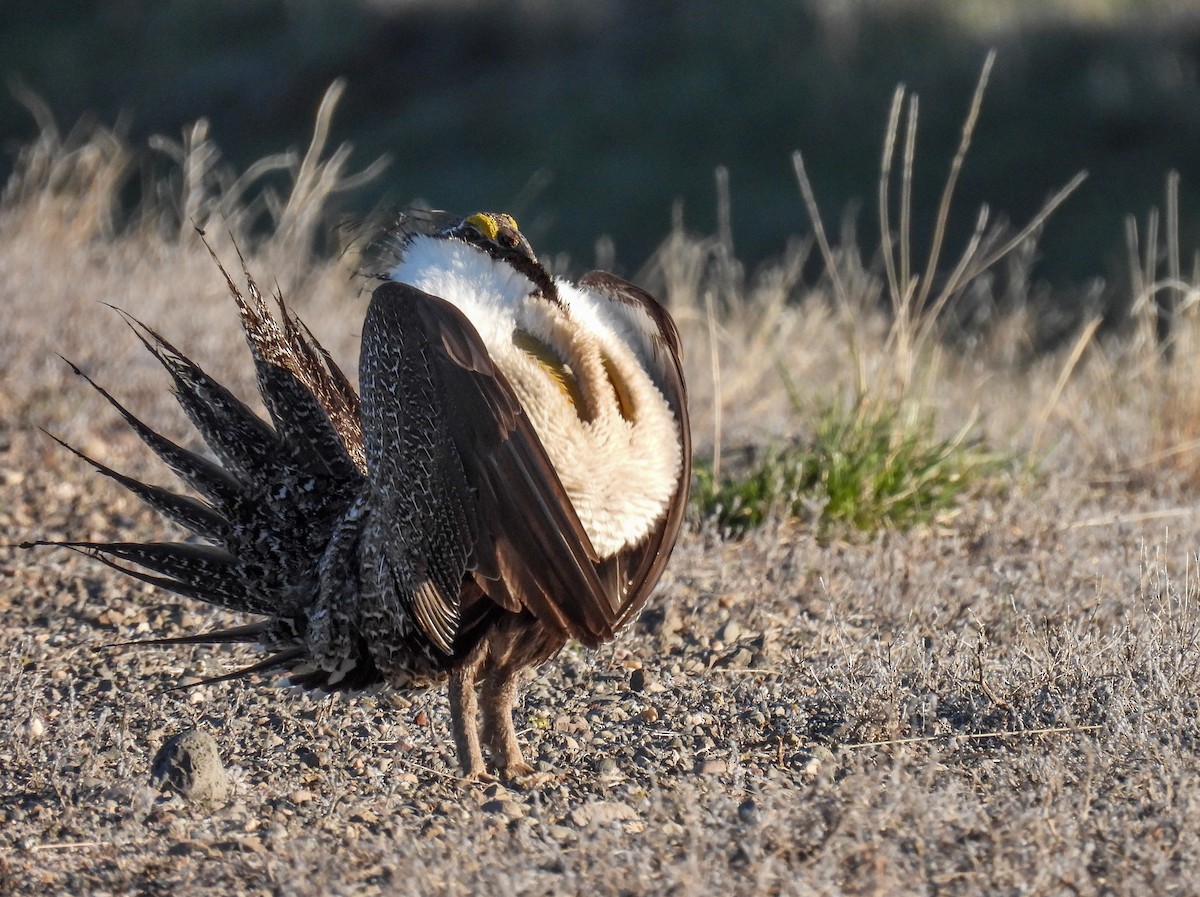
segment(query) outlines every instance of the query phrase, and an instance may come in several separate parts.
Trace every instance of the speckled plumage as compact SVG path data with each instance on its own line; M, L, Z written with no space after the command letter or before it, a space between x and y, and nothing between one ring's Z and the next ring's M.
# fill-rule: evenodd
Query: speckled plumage
M179 402L215 456L215 462L164 439L93 383L146 443L200 498L141 483L86 457L88 463L209 544L60 542L152 584L231 609L262 615L261 622L174 641L259 641L270 653L252 671L280 671L302 687L349 691L385 682L402 688L449 678L455 742L465 774L484 775L483 745L495 767L512 774L526 771L510 715L521 671L556 654L571 637L593 647L609 639L645 601L660 576L680 529L690 473L690 438L677 335L668 315L649 295L610 275L594 272L575 284L549 277L508 215L478 214L464 219L403 217L380 243L388 247L363 328L359 394L311 334L280 304L275 318L248 272L246 296L226 274L254 360L268 424L150 328L126 315L133 330L169 373Z

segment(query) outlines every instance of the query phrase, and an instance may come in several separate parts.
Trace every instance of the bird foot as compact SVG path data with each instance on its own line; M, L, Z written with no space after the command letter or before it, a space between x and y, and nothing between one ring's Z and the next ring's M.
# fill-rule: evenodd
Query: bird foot
M534 773L534 767L523 761L519 761L496 767L496 771L499 776L505 779L510 779L527 776Z
M501 780L497 775L485 769L467 770L463 776L464 781L470 784L481 784L485 785L497 783Z

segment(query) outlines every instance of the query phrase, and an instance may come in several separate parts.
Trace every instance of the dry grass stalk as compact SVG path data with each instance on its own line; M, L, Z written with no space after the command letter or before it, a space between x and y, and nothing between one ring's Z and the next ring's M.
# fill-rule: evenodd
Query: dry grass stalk
M208 120L202 119L183 129L182 140L176 141L161 135L152 135L148 143L152 149L163 154L179 168L178 185L172 190L170 177L160 181L156 205L142 213L147 221L157 220L163 233L172 233L176 239L186 239L195 233L193 229L219 225L219 230L228 233L234 242L248 244L252 238L252 227L264 209L262 196L250 196L251 189L273 172L287 170L295 166L295 152L291 151L269 155L254 162L240 175L221 164L221 152L210 137Z
M1130 468L1144 469L1159 462L1177 474L1193 489L1200 489L1200 463L1196 457L1200 441L1200 405L1195 386L1200 375L1200 321L1195 309L1200 301L1200 280L1183 278L1179 226L1179 174L1173 171L1167 174L1164 191L1165 213L1161 227L1159 209L1149 209L1143 232L1132 215L1126 219L1126 241L1133 299L1130 312L1134 335L1125 353L1125 375L1149 397L1151 443L1146 456L1130 464ZM1166 274L1160 278L1160 267L1165 260ZM1160 244L1160 228L1164 235L1165 246Z
M328 158L322 158L328 142L333 114L346 86L345 79L337 79L327 89L318 108L312 139L298 166L293 165L291 188L284 204L272 193L266 194L273 225L272 234L266 253L268 258L289 259L293 269L310 265L312 252L331 197L339 193L357 189L378 177L391 161L385 156L375 159L359 172L348 175L346 170L353 146L343 141Z
M97 238L108 239L115 234L119 217L119 193L131 175L133 158L118 128L110 129L94 123L82 122L68 136L61 133L49 107L29 89L19 84L11 88L18 101L26 107L38 125L38 135L32 144L22 149L0 199L0 209L22 230L52 230L56 238L81 243Z
M1035 450L1041 447L1041 438L1046 424L1058 406L1064 391L1068 383L1103 322L1101 317L1095 316L1081 330L1071 348L1056 380L1048 398L1036 417L1031 443Z
M989 209L982 206L964 251L935 294L934 290L956 187L974 135L996 53L991 52L983 64L939 200L929 252L920 275L913 272L911 237L912 196L919 103L901 85L893 96L884 141L878 189L878 213L891 320L879 370L868 366L861 347L853 340L849 352L855 363L859 395L874 393L886 402L912 399L917 369L934 361L942 315L950 301L967 286L1031 238L1054 211L1087 177L1082 171L1051 197L1024 227L1006 239L999 230L988 230ZM825 234L815 195L800 153L794 155L794 167L819 246L841 307L848 318L861 318L865 309L845 288L836 257ZM893 169L902 131L904 140L901 161L898 232L893 231L891 186Z
M1051 727L1017 730L1001 730L973 733L936 735L865 742L854 742L841 745L843 749L855 749L887 747L955 740L962 741L1027 737L1034 737L1063 734L1073 734L1096 731L1103 728L1102 723L1078 726Z

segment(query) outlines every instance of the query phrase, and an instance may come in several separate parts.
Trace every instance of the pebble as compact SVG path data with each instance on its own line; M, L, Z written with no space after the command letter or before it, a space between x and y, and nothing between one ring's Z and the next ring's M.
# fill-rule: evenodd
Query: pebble
M835 774L837 767L837 759L833 752L820 744L810 749L810 756L804 763L800 772L808 779L819 779L826 782Z
M737 812L740 821L747 825L757 825L760 820L760 815L758 806L755 800L748 798L739 805Z
M641 692L645 689L646 683L646 679L645 670L638 668L631 671L629 682L629 688L635 692Z
M755 654L748 648L742 646L731 651L718 659L714 665L716 668L739 669L747 668L753 665L755 658Z
M722 775L726 773L728 769L728 765L725 760L717 759L702 759L697 761L694 772L700 775Z
M624 822L640 819L637 811L630 805L616 801L594 801L578 806L571 810L569 818L574 825L582 827L592 824L599 826L609 825L615 822Z
M510 799L500 798L487 801L479 808L486 813L502 816L508 820L514 820L525 816L525 809L523 805Z
M211 735L192 728L169 738L158 751L152 763L151 784L162 790L172 790L191 800L201 802L223 802L229 794L229 779L221 761L217 744Z
M173 857L179 857L188 856L200 852L204 850L203 845L193 841L181 841L171 846L167 851L167 855Z
M42 719L35 714L31 716L26 728L26 737L31 743L40 740L44 734L46 728Z

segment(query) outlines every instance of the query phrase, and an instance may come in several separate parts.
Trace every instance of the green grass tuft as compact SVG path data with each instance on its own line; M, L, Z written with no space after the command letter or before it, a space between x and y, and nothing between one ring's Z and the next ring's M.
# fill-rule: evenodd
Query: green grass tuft
M864 531L946 522L954 513L959 500L1004 466L1002 457L968 441L966 428L951 439L937 438L933 416L911 416L896 408L861 400L850 406L832 405L822 411L811 439L767 450L760 458L751 458L733 473L717 474L710 464L698 464L692 503L703 519L713 518L723 532L738 536L773 519L791 517L814 522L821 534L842 527Z

